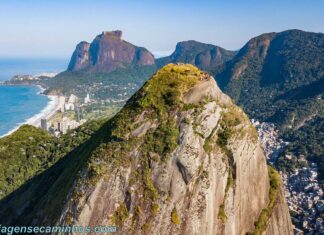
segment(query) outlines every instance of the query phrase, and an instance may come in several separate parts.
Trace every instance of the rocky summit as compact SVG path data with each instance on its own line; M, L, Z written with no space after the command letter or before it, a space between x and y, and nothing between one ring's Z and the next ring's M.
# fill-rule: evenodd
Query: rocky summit
M212 76L191 65L181 64L168 64L154 74L137 93L135 93L120 112L101 127L92 138L77 148L51 168L2 201L0 205L0 217L3 224L62 225L114 225L118 227L118 234L274 234L292 234L292 228L286 202L283 196L281 178L274 169L267 166L263 150L258 140L256 131L243 111L232 103L231 99L221 92Z
M85 42L80 42L76 47L69 64L68 69L70 71L102 72L110 72L118 68L124 68L131 65L143 66L148 65L154 65L154 56L147 49L140 47L135 46L128 42L122 40L122 31L114 31L104 32L96 37L91 43Z

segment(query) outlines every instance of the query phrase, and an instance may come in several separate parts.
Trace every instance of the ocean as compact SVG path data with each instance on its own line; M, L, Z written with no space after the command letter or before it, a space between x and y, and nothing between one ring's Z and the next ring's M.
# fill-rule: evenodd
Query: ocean
M46 109L46 107L50 105L51 101L49 97L40 94L41 88L34 86L10 86L0 85L0 136L4 135L36 116ZM13 76L19 74L26 74L35 75L47 72L57 72L64 71L67 66L67 60L53 59L0 59L0 81L8 80Z
M35 75L43 73L51 72L59 72L64 71L67 67L68 63L68 59L38 59L34 58L28 59L20 59L8 58L10 59L4 58L0 58L0 81L8 80L15 75Z

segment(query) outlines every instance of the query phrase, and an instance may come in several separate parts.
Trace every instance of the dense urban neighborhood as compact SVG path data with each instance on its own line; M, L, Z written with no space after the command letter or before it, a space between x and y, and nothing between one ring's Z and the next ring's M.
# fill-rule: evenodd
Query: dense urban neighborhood
M324 201L323 192L318 183L317 177L318 173L316 163L310 163L307 166L306 159L302 155L298 161L304 161L306 166L301 168L295 169L294 173L285 173L281 171L280 172L285 188L285 194L292 220L295 226L295 234L302 234L303 232L307 234L324 234ZM252 122L258 130L260 140L263 146L268 161L271 165L275 165L278 156L289 143L284 141L278 137L278 132L273 124L269 123L261 123L252 119ZM289 160L293 156L287 155L283 156Z

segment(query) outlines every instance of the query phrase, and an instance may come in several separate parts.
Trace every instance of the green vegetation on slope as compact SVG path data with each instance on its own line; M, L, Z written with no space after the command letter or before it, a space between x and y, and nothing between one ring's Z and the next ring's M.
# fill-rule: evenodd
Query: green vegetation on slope
M319 167L319 179L324 181L324 149L322 132L318 131L323 129L324 107L323 97L324 91L324 33L310 33L297 30L284 31L286 32L265 34L252 39L246 44L232 60L214 71L218 83L223 91L231 96L244 110L250 117L262 121L275 123L285 141L290 142L287 151L297 156L304 155L310 160L315 161ZM291 170L297 165L291 162L282 163L286 159L281 159L281 170Z
M298 129L289 129L284 133L283 138L289 141L290 143L287 147L284 152L279 158L277 164L280 170L291 172L297 167L304 167L305 163L300 159L296 159L292 158L291 160L284 158L284 154L292 155L292 153L298 156L310 156L307 158L316 163L317 163L319 172L324 172L323 146L324 140L324 117L316 117L311 120L306 122L303 126ZM324 178L324 174L322 173L319 178L323 183Z
M31 224L36 217L45 224L50 224L57 219L61 212L68 194L72 187L74 182L78 175L80 170L84 165L90 155L104 140L108 134L107 124L102 124L104 120L98 122L94 121L86 123L78 128L68 133L62 137L64 139L57 139L67 148L62 153L63 155L50 167L46 170L32 177L12 193L0 200L0 216L2 224L11 224L14 220L16 225L22 225ZM72 218L68 212L67 218ZM41 213L47 216L38 216ZM20 211L19 215L14 211Z
M181 222L180 218L177 212L176 208L174 208L171 213L171 220L174 224L179 225Z
M276 204L280 188L281 181L281 177L280 176L276 170L270 166L268 166L268 171L270 183L269 194L269 202L267 208L264 208L261 212L258 219L255 223L255 227L254 231L247 233L250 235L260 235L265 231L267 226L273 210Z
M12 134L6 137L0 139L0 198L2 198L10 193L36 174L46 169L57 160L56 157L49 153L55 148L54 144L54 138L52 137L46 132L40 129L28 125L24 125Z
M236 52L226 50L220 47L191 40L189 41L179 42L176 47L175 51L169 56L157 59L156 63L159 68L169 63L191 63L200 68L204 70L208 70L233 58Z
M177 111L182 111L184 106L182 98L185 93L208 75L191 65L179 65L169 64L160 70L127 102L125 106L116 116L106 123L107 129L108 130L105 139L89 157L86 164L86 168L89 173L86 178L79 178L76 188L81 187L92 187L101 177L105 177L108 173L124 167L131 167L132 171L129 180L129 186L136 185L136 194L143 195L137 206L139 208L146 208L149 206L153 218L159 205L157 203L159 196L158 192L152 180L151 166L152 162L163 163L169 155L177 146L179 131L175 121L174 116ZM132 133L143 125L150 123L155 124L155 128L148 130L144 136L137 136ZM139 214L135 214L132 220L135 227L136 221L140 221ZM77 202L78 198L78 192L74 191L72 198ZM136 158L132 155L135 154L141 156ZM145 227L149 226L150 222L146 220L147 224ZM137 167L132 167L135 163ZM100 166L106 166L104 169ZM115 214L119 212L116 210Z
M122 138L134 128L133 123L129 122L130 118L139 114L146 109L152 114L151 119L156 119L161 121L162 125L166 125L166 122L173 122L167 118L171 113L177 109L182 109L184 105L181 99L184 93L198 83L200 78L206 75L206 74L195 67L191 65L178 65L170 64L165 66L156 73L152 77L127 103L123 109L116 116L113 121L115 127L112 134L118 138ZM167 130L169 128L163 128L159 128Z
M225 205L223 204L221 204L219 208L218 219L219 219L224 223L226 222L227 218L225 211Z
M145 85L141 91L144 95L142 99L140 99L139 103L141 107L146 108L153 108L158 111L158 114L162 115L166 113L166 109L171 108L178 106L183 106L181 99L183 94L191 88L198 83L200 78L207 75L194 66L188 64L184 64L180 65L169 64L164 67L157 72Z
M47 92L61 93L65 95L74 94L80 97L85 97L86 92L94 95L94 98L100 100L111 99L115 99L119 97L118 95L125 92L128 98L136 92L136 90L140 88L156 70L156 66L143 66L139 67L135 66L133 67L125 68L121 68L109 73L72 72L68 71L59 74L55 77L47 80L41 81L42 85L48 88Z
M128 215L128 211L126 207L125 203L123 203L120 205L119 206L115 212L113 216L113 224L119 227L121 227L126 219L127 219Z
M11 195L0 201L0 219L7 218L6 214L10 214L9 223L14 220L17 224L29 224L37 218L37 224L51 224L59 219L67 199L70 201L66 213L66 222L70 223L79 211L75 210L81 197L92 191L100 178L108 182L111 176L118 177L118 173L123 173L123 168L130 167L130 175L126 184L134 190L133 194L140 196L134 207L134 213L130 213L127 202L121 201L110 218L116 225L121 226L131 218L132 228L146 230L159 209L158 200L169 200L161 197L160 193L154 184L151 169L153 164L164 164L163 160L176 148L179 132L175 117L178 112L184 110L186 106L182 101L183 95L207 75L191 65L167 65L157 73L131 98L120 112L102 126L92 135L47 170L37 175ZM223 114L224 124L221 128L225 129L232 125L237 125L239 121ZM143 136L135 135L134 131L139 129L144 124L155 124ZM181 219L175 208L171 213L171 221L175 224L181 224ZM233 179L232 170L229 175L226 191L233 185ZM228 144L229 136L224 134L223 143ZM141 223L142 216L146 218L145 224ZM20 208L19 215L13 212ZM230 158L229 166L234 167ZM147 212L143 216L142 208ZM202 175L209 174L205 170ZM2 224L8 224L5 219ZM26 200L31 203L25 205ZM77 134L71 136L78 138ZM182 82L176 82L179 78Z
M171 116L177 109L180 110L184 105L181 99L183 94L195 85L199 80L205 74L192 65L177 65L169 64L158 71L149 81L145 83L144 87L140 90L128 101L126 105L111 121L111 140L129 140L124 142L118 141L119 142L111 141L101 149L112 149L111 145L118 145L113 148L119 147L126 151L134 147L134 143L139 143L141 139L128 135L133 131L140 126L136 125L136 120L141 113L145 111L148 118L153 122L157 122L159 127L148 133L145 137L143 148L146 153L151 151L156 153L162 158L172 151L177 145L178 134L179 132L176 127L175 121ZM117 161L116 157L119 157L110 153L108 156L112 157L115 163ZM121 164L125 164L129 160L124 159ZM98 155L108 155L98 153Z
M227 167L227 180L225 189L225 193L222 204L220 205L218 214L218 218L224 223L226 222L227 218L225 210L225 204L228 193L230 188L235 186L236 172L236 165L234 161L234 157L230 145L231 142L235 142L239 139L248 139L252 141L257 141L257 134L255 128L248 122L247 118L241 110L233 105L226 108L221 114L219 125L220 127L217 131L217 139L216 143L221 150L226 156L226 159L225 159ZM210 142L211 138L207 137L206 141ZM240 125L244 123L244 126ZM205 150L206 152L206 148L204 145ZM208 147L211 148L211 146Z
M45 170L49 168L54 164L62 157L89 138L99 127L102 121L93 121L85 124L78 128L67 133L59 138L53 137L46 132L38 128L32 126L26 125L21 126L17 131L10 135L0 139L0 198L3 198L21 186L33 177L41 173Z

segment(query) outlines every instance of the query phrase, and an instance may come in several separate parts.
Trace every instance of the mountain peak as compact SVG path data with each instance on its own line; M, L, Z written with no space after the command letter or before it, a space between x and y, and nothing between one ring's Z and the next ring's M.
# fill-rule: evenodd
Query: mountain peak
M158 59L157 64L161 66L170 63L175 63L179 62L192 64L202 69L209 70L231 59L235 54L235 52L229 51L217 46L211 44L207 44L193 40L189 40L187 41L178 42L175 50L170 56Z
M281 192L280 177L272 170L267 168L266 161L255 130L247 117L239 107L235 106L229 98L219 90L215 81L210 75L189 64L168 64L155 73L138 92L134 94L121 111L108 121L87 141L56 165L48 171L41 174L14 196L6 198L0 205L0 218L3 224L9 224L13 221L19 221L25 225L44 225L53 224L90 226L99 224L103 226L118 226L118 234L128 234L131 230L135 234L178 234L245 234L252 231L253 234L270 233L274 230L281 234L291 234L292 230L288 210ZM16 212L8 216L8 210ZM26 206L26 201L34 202Z
M147 49L140 47L135 46L123 40L122 39L122 31L118 30L114 31L104 31L93 40L91 44L84 42L79 43L76 48L73 54L68 67L68 71L100 72L110 72L118 68L125 68L129 66L147 66L154 65L154 56Z
M196 45L204 47L204 48L209 47L217 47L217 46L210 44L203 43L195 40L185 40L187 41L182 41L178 42L176 46L181 46L192 45Z
M185 103L185 98L188 91L197 85L204 82L208 81L213 80L211 76L207 73L200 70L196 67L190 64L185 64L179 63L177 64L169 64L165 66L155 73L152 77L144 86L140 91L142 98L137 102L144 108L154 108L160 112L163 110L169 109L175 107L181 107ZM199 94L203 96L209 95L202 92ZM197 104L200 100L196 100Z
M103 36L114 37L120 40L122 39L122 34L123 34L121 30L117 30L113 31L103 31L102 34Z

